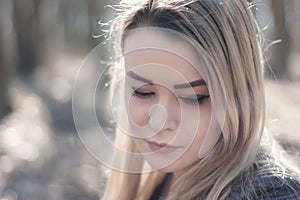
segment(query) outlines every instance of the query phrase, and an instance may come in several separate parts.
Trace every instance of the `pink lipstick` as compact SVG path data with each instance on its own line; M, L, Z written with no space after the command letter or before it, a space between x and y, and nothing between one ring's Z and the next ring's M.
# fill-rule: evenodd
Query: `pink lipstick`
M155 152L158 151L158 153L169 153L173 152L180 147L170 145L165 143L159 143L152 141L147 141L148 146L150 150Z

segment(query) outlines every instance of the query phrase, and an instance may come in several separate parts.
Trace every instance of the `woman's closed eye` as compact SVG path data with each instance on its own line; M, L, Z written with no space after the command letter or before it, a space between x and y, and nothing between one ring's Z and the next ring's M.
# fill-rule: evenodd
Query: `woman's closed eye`
M137 89L133 87L132 89L133 89L132 95L139 98L146 98L151 96L155 94L154 92L142 91L144 90Z
M211 96L209 95L198 94L193 97L177 97L180 99L184 102L188 104L201 104Z
M179 99L185 103L190 104L201 104L210 97L210 95L198 94L192 97L185 97L179 96L178 99ZM132 90L132 95L139 98L143 99L144 98L153 97L151 96L155 95L155 92L148 91L139 89L132 87L133 91Z

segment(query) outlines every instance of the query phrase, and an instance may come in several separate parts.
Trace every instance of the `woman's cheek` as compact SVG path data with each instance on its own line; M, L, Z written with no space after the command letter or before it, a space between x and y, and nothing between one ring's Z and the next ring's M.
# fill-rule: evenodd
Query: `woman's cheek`
M210 104L206 104L208 105L198 107L194 107L192 111L191 108L182 108L183 116L184 114L183 119L181 122L181 129L180 133L185 133L177 136L187 144L191 144L196 145L192 148L195 148L199 150L208 131L209 126L211 119L211 109ZM195 116L193 117L187 117L189 116ZM197 112L194 111L197 110Z
M149 118L148 111L150 107L150 105L144 104L146 103L140 102L143 100L137 99L138 98L133 96L129 98L128 105L129 120L130 124L134 125L135 126L143 127L147 125L148 125Z

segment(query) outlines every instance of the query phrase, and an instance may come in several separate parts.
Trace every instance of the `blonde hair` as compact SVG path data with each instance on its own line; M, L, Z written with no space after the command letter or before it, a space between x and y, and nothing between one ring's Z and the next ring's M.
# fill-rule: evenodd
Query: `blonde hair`
M172 187L173 193L166 199L227 199L231 189L230 185L238 175L248 168L255 160L264 126L265 112L263 78L263 66L257 26L251 10L251 5L245 0L188 0L140 1L122 0L118 8L119 14L113 27L115 45L121 47L126 31L142 27L156 27L169 29L183 34L196 41L204 52L201 56L204 66L205 74L208 74L207 83L211 98L216 99L220 98L226 100L225 119L220 138L210 152L189 168L175 183ZM164 175L162 172L153 172L145 174L123 172L112 170L103 199L122 199L126 200L139 199L149 199L154 188ZM122 143L122 148L132 152L138 152L130 138L121 133L117 133L116 144ZM116 165L125 168L130 165L130 157L121 158L125 161ZM144 166L144 160L139 161L141 172Z

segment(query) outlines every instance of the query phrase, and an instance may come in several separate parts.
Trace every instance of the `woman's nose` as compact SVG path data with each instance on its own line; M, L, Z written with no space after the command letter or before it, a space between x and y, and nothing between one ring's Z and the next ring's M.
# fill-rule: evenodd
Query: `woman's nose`
M149 126L157 133L162 130L166 122L167 113L166 112L165 108L160 104L153 104L149 110Z
M173 131L177 128L180 116L180 112L178 112L178 104L177 99L172 99L171 101L167 101L162 99L160 99L158 103L151 106L149 110L149 125L156 133L156 134L163 131Z

